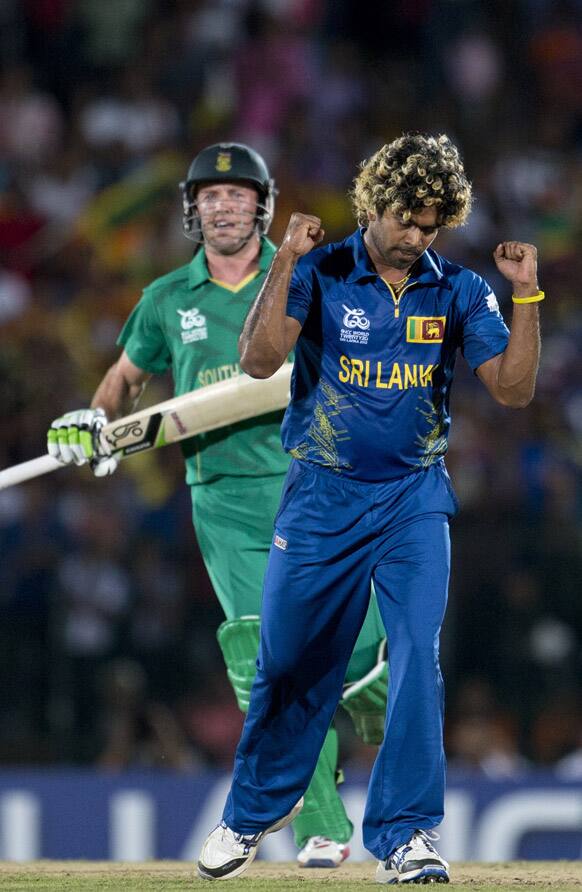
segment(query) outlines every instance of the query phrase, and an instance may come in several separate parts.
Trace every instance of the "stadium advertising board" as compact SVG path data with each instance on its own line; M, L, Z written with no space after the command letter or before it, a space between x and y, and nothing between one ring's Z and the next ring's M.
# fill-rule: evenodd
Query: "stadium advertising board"
M44 859L84 859L138 861L154 859L195 860L208 830L218 821L230 779L222 774L187 775L133 772L113 776L80 770L76 771L5 771L0 774L0 860L17 861ZM447 795L447 816L441 828L441 852L450 860L503 861L517 859L579 859L582 854L582 785L558 781L550 774L534 774L521 781L494 782L480 777L451 778ZM357 830L351 845L351 860L363 860L369 857L364 849L359 831L366 792L365 779L352 778L341 791ZM295 854L291 832L288 828L267 838L261 848L261 857L275 861L293 861Z

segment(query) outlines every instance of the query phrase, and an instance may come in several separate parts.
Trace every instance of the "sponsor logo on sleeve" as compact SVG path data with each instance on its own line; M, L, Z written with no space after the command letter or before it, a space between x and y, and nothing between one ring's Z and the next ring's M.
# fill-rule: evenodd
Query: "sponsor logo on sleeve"
M492 292L485 296L487 306L490 311L495 313L500 314L500 310L499 306L498 301L495 294Z
M446 317L431 317L409 316L407 319L407 330L406 341L412 343L442 343L444 336Z
M181 333L182 343L186 344L196 341L208 339L208 333L206 321L206 317L200 313L198 308L193 308L189 310L184 310L178 309L177 312L181 318Z
M287 540L277 534L275 534L273 542L275 546L282 550L286 550L288 544Z

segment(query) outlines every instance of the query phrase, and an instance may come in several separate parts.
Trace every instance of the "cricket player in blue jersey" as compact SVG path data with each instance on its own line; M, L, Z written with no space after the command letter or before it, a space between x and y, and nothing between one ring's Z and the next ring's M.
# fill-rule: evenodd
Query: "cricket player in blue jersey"
M295 348L292 398L283 423L283 444L293 458L284 486L265 578L258 669L236 758L232 784L221 821L204 843L198 865L201 876L211 879L236 877L252 862L262 837L290 821L300 805L339 700L349 658L365 615L373 582L387 635L390 682L384 739L371 775L363 827L364 843L379 862L375 878L381 883L449 882L448 865L433 845L444 808L443 683L439 665L439 636L446 605L450 563L449 522L458 507L444 463L449 426L449 396L458 348L497 403L507 407L525 407L533 397L540 347L536 248L516 241L499 243L494 252L495 264L514 289L511 333L505 325L492 289L480 276L440 256L431 248L440 228L463 225L471 209L471 189L458 152L447 136L405 135L382 148L362 166L351 195L360 229L341 242L318 248L325 235L318 217L294 213L262 288L247 317L240 341L242 367L254 377L270 377Z

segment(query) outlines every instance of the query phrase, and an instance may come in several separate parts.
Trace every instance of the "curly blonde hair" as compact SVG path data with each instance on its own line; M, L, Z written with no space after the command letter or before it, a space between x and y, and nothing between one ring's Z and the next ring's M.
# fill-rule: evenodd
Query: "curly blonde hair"
M472 187L466 176L458 150L447 135L429 136L418 134L406 134L385 146L363 163L350 195L358 224L368 225L370 211L382 216L386 209L406 221L424 208L434 206L437 210L437 224L452 229L465 223L471 209Z

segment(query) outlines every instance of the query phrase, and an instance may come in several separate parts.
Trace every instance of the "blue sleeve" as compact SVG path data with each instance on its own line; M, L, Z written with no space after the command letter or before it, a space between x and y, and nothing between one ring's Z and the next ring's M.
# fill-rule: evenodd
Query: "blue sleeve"
M296 319L303 325L309 313L313 298L313 290L310 273L312 267L302 263L302 257L296 265L291 279L287 302L287 315Z
M500 312L496 297L491 288L484 280L475 274L467 270L462 282L461 303L463 308L461 349L464 357L474 372L484 362L505 351L509 338L509 331Z

